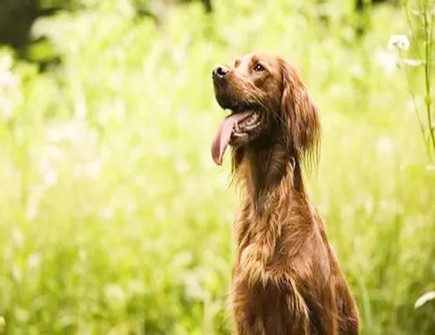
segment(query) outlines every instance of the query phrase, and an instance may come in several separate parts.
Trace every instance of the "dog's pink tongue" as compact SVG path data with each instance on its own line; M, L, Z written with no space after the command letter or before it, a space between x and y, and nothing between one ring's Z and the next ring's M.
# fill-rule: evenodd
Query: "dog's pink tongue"
M252 112L244 112L240 113L232 114L223 120L220 125L217 133L213 141L212 148L211 147L212 156L214 161L217 165L221 165L224 154L227 147L229 143L234 125L238 121L242 120L249 116Z

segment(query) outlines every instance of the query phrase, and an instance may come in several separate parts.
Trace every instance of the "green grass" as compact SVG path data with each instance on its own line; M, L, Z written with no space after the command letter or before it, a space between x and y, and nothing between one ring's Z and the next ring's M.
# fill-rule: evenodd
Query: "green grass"
M435 327L433 300L414 310L416 298L435 288L435 173L425 153L403 71L396 68L386 47L391 34L408 32L400 8L382 6L374 9L363 36L357 36L354 29L357 19L352 12L353 1L331 1L319 6L313 1L270 1L259 6L247 1L216 0L214 16L205 16L199 4L174 6L159 27L149 18L137 18L127 7L105 6L38 20L33 33L48 36L55 52L61 56L62 64L41 74L34 65L14 59L10 70L17 78L16 85L0 86L0 138L0 314L6 322L0 333L17 334L230 334L227 298L232 258L231 225L237 205L236 191L230 185L230 165L227 158L223 168L215 167L209 153L213 135L223 114L214 101L210 70L219 62L232 62L236 56L258 49L281 53L298 65L321 110L323 129L322 153L318 169L308 181L312 198L326 220L329 237L357 299L362 319L362 334L429 334ZM412 75L413 86L420 90L421 76ZM0 63L11 56L4 47L0 54ZM10 71L0 65L0 78ZM418 105L424 101L417 95Z

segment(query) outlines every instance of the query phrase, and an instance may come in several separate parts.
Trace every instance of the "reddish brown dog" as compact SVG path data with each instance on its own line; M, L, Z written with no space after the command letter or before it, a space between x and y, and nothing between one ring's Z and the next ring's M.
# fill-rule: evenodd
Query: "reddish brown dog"
M212 71L216 98L222 108L231 110L231 114L222 121L212 147L212 155L215 162L220 165L227 145L231 145L233 165L237 180L242 189L242 202L234 227L237 244L237 250L232 279L232 304L237 334L255 335L358 334L358 310L336 258L328 243L323 221L310 201L304 187L301 165L317 157L320 134L318 110L294 66L279 57L260 53L255 53L236 60L233 67L219 66Z

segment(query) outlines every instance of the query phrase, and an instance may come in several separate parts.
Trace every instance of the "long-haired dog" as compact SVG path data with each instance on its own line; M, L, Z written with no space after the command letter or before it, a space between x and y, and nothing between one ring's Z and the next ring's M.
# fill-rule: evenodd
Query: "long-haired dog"
M320 133L318 110L314 101L304 85L296 68L282 58L261 53L255 53L236 60L233 67L219 66L213 70L213 80L217 102L223 108L232 111L221 123L212 145L212 157L219 166L228 145L232 146L232 160L236 178L241 187L242 200L234 226L237 248L232 277L232 293L231 298L237 334L288 335L358 334L358 310L336 258L328 242L323 221L310 201L303 184L302 167L304 162L315 160L318 152Z

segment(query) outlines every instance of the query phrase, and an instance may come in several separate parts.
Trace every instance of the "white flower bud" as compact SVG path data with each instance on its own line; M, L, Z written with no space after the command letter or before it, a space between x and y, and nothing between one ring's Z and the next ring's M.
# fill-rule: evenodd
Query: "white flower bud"
M405 50L405 51L409 49L410 45L410 43L408 37L405 35L392 35L390 38L388 45L388 49L392 50L393 49Z

